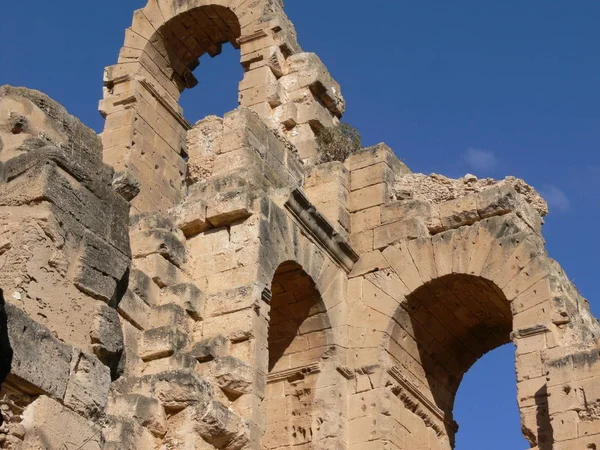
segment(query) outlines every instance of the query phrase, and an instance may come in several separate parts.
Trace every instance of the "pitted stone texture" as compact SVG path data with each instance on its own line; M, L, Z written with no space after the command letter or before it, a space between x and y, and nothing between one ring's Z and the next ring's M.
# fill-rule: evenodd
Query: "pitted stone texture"
M11 369L11 376L15 377L18 383L24 382L23 388L26 392L35 393L42 393L59 400L63 399L69 378L72 355L72 348L56 339L49 330L38 324L16 306L6 304L8 319L8 330L9 340L14 352Z
M522 430L533 448L595 448L600 435L599 350L600 326L563 270L547 256L540 230L548 206L529 185L513 177L500 181L413 174L384 143L362 150L339 163L317 165L319 129L338 125L345 106L339 87L315 54L302 52L280 0L200 0L192 2L153 0L135 13L117 64L107 69L101 110L106 119L102 140L40 92L0 87L0 285L6 293L8 338L15 354L0 403L10 425L0 427L0 446L28 448L241 450L416 448L426 450L451 450L457 428L451 414L456 390L467 369L486 352L512 340L516 347L517 388ZM192 126L182 115L180 92L198 82L192 73L203 53L216 57L227 42L240 49L244 77L239 86L240 107L221 118L210 116Z
M92 163L101 166L102 158L102 145L98 136L90 129L86 127L76 118L68 113L64 107L39 91L5 85L0 87L0 155L0 160L4 162L11 158L35 149L43 148L49 146L56 147L69 154L81 154Z
M479 179L473 175L466 175L460 179L451 179L442 175L432 174L428 176L423 174L400 175L394 184L393 191L396 198L401 199L407 197L422 200L436 204L460 198L470 194L481 192L492 187L510 186L527 200L542 217L548 214L548 205L535 190L522 180L514 177L507 177L503 180L498 181L490 178Z

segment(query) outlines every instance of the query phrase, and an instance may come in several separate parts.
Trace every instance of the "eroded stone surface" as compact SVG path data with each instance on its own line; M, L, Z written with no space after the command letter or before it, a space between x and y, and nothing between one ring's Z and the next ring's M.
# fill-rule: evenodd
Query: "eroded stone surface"
M302 51L280 0L176 2L161 0L136 11L117 64L106 69L100 110L107 120L101 139L44 94L22 88L0 87L0 287L4 292L6 318L0 310L1 357L12 365L0 392L0 449L299 449L451 449L457 428L452 413L455 393L464 374L481 355L512 340L515 345L518 400L523 434L537 450L600 447L600 325L559 264L548 257L541 232L548 205L523 179L480 180L470 174L460 179L412 173L384 143L368 148L341 162L319 164L316 132L338 124L346 106L340 88L316 54ZM204 52L216 57L226 42L239 48L245 76L239 86L240 107L221 118L212 115L192 125L185 120L178 102L181 91L197 82L192 72Z

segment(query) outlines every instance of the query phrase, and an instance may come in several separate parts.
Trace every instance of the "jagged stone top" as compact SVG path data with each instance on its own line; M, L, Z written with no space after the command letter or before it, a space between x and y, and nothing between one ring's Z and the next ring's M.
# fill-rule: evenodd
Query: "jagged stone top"
M409 197L430 202L436 204L455 199L471 194L480 192L491 187L508 185L524 197L527 202L543 217L548 214L548 206L546 201L539 195L535 189L523 180L510 175L502 180L497 180L490 178L478 178L470 173L459 179L452 179L442 175L433 173L429 175L414 173L412 174L402 174L396 178L393 188L393 194L398 201Z
M64 107L42 92L28 88L3 85L0 89L0 160L6 160L21 153L50 145L66 151L82 153L92 161L100 163L102 159L102 143L95 131L84 125L79 119L68 113Z

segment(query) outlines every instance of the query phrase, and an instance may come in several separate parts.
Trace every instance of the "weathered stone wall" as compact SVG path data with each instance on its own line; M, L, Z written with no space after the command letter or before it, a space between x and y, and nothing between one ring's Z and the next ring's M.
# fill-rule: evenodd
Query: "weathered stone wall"
M0 221L1 238L0 263L0 284L6 303L8 341L13 353L9 374L2 391L2 408L6 421L2 428L3 448L58 448L67 442L85 448L96 448L100 438L100 421L105 412L111 382L122 374L127 363L119 317L115 308L121 290L126 287L130 257L128 228L129 204L111 189L113 170L102 163L102 146L97 136L55 102L39 92L5 86L0 89L0 140L1 144Z
M101 111L107 119L101 139L43 94L20 88L0 87L0 358L2 370L0 449L353 449L447 450L453 447L457 425L453 417L454 398L464 373L485 353L511 341L515 344L518 398L523 434L536 449L594 449L600 444L599 323L557 263L548 257L541 232L547 204L522 179L480 180L468 175L458 180L412 173L384 143L337 162L319 164L315 132L338 123L345 105L339 88L316 55L302 52L279 0L152 0L135 13L117 64L107 69ZM215 57L226 42L239 49L245 78L240 84L240 107L222 117L210 116L191 126L177 103L183 89L195 86L193 71L204 52Z
M106 118L105 130L102 135L105 160L119 171L130 171L142 184L141 194L131 204L139 212L160 210L165 211L179 202L185 189L186 167L185 161L186 135L191 126L184 118L178 103L181 91L197 84L192 71L199 65L203 55L217 56L228 42L240 51L244 77L239 86L239 104L255 111L269 128L296 146L302 160L313 161L317 154L315 133L321 128L338 124L345 106L339 85L333 80L318 57L311 53L304 53L298 45L294 28L283 11L281 2L274 0L245 1L239 0L210 0L179 2L152 0L143 8L135 12L132 26L126 30L125 42L116 65L107 68L104 76L105 90L99 109ZM229 135L228 140L237 138Z
M349 430L359 430L349 443L360 446L439 449L451 448L457 427L452 418L454 397L464 373L485 353L512 340L516 347L517 386L523 433L535 448L594 448L599 430L594 411L593 390L595 359L598 349L599 322L590 315L588 302L582 298L555 261L548 258L541 235L542 213L547 211L545 204L522 180L509 179L498 183L469 176L460 180L409 174L404 167L391 168L399 164L389 148L381 145L349 158L346 162L351 178L350 206L352 226L351 243L362 255L350 275L348 301L357 305L352 308L366 325L355 330L357 352L369 346L385 349L383 353L365 352L361 364L379 368L368 375L373 391L360 391L357 382L355 417L349 422ZM385 399L369 410L372 398ZM422 442L427 435L430 444Z

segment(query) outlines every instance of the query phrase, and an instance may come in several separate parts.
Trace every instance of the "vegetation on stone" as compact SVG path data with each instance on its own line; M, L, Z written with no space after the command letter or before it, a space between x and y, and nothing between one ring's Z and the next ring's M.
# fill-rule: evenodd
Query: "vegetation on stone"
M341 125L322 129L318 134L317 139L317 144L319 148L319 162L322 163L335 161L344 162L350 156L359 153L362 148L362 142L360 132L354 127L346 123L339 124Z

